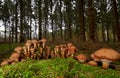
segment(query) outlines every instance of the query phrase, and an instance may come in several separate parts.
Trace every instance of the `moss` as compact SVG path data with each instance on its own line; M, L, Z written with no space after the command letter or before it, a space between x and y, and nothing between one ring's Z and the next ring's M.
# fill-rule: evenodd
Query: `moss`
M119 78L120 76L119 71L111 69L106 69L108 70L101 69L101 67L94 67L84 64L81 63L76 60L75 60L71 58L64 59L62 58L54 58L56 59L42 60L35 60L29 59L23 62L18 63L13 65L10 65L2 67L2 71L1 75L5 78L55 78L59 77L64 78L72 78L76 77L81 78L114 78L112 77L116 78Z

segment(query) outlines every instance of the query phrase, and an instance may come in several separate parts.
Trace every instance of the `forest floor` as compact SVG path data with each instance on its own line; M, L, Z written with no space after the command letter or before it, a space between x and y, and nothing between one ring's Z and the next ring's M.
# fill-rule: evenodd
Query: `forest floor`
M116 70L112 68L111 70L111 68L107 70L101 69L101 65L96 67L91 66L84 64L81 63L74 59L64 59L56 58L54 59L44 60L38 61L40 60L33 60L29 59L24 62L21 62L14 65L4 66L6 67L0 67L0 78L4 78L4 77L8 78L19 77L21 76L21 78L48 78L48 76L51 76L51 78L120 78L120 74L117 73L120 73L120 66ZM112 42L108 43L98 42L95 43L91 42L81 43L83 42L78 43L72 42L77 48L77 54L83 53L87 55L88 59L90 59L90 54L91 54L97 50L103 47L107 47L112 48L119 52L120 52L120 43L118 42ZM23 43L3 43L1 44L0 45L0 62L4 59L9 57L14 50L15 47L18 46L22 46L25 44ZM61 44L61 42L59 43L49 44L52 42L46 44L52 47L53 47L58 44ZM116 62L111 64L120 65L120 62L120 61ZM51 69L53 70L50 70ZM23 72L24 71L26 72ZM44 71L46 72L43 72Z
M88 57L89 58L90 58L90 54L91 54L97 50L101 48L106 47L112 48L119 52L120 52L120 42L98 42L94 43L89 41L89 42L84 43L82 42L71 42L77 47L78 51L77 49L77 54L78 54L82 53L87 55ZM1 43L0 46L0 62L4 59L9 57L12 52L13 52L15 47L18 46L22 46L25 44L23 43ZM46 44L52 47L53 47L58 44L66 44L67 42L66 43L62 42L56 42L52 44L50 43L52 42L49 42Z

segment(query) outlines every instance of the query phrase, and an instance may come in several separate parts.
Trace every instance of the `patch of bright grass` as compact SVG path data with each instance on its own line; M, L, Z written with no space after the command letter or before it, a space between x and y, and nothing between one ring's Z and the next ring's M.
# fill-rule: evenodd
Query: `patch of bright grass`
M10 65L2 67L2 71L1 75L5 78L120 78L120 71L111 69L107 69L105 70L100 68L102 67L94 67L84 64L82 64L76 60L75 60L71 58L64 59L60 58L54 58L56 59L42 60L33 60L29 59L23 62L18 63L13 65Z

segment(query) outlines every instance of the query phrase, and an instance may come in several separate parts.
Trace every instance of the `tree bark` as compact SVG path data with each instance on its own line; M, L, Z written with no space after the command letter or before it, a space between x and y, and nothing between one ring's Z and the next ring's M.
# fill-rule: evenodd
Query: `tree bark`
M72 27L71 29L72 23L72 7L71 0L69 1L65 0L66 8L65 16L64 16L66 23L65 21L66 25L65 23L66 31L66 40L71 40L72 38Z
M16 1L15 10L15 42L18 42L18 31L17 33L18 27L18 9L17 11L18 5L18 0L14 0Z
M39 3L38 9L39 7L38 15L39 13L39 32L38 30L39 40L43 39L42 38L42 25L41 24L42 20L41 7L41 0L39 0L38 5Z
M88 3L88 15L89 13L88 17L89 31L89 38L94 41L95 41L95 17L93 4L93 0L89 0Z
M120 31L119 20L119 16L117 10L117 5L116 0L112 0L113 4L114 19L115 23L114 22L116 34L117 36L117 40L120 41Z
M24 42L25 40L25 38L23 32L24 27L23 23L23 19L24 15L23 17L24 12L23 14L24 10L23 12L24 3L23 5L23 0L19 0L20 2L20 42Z
M4 21L5 28L4 33L4 42L5 42L7 38L6 39L7 29L7 23L8 22Z
M76 31L81 33L77 35L80 36L80 40L82 41L86 41L85 32L85 28L84 15L84 11L83 0L77 0L77 4L78 14L78 22L77 23L79 24L77 24L79 28L77 30L79 31Z
M29 32L29 39L31 39L32 31L31 32L32 29L32 25L31 27L32 21L31 17L32 15L31 3L31 0L28 0L28 12L30 25Z

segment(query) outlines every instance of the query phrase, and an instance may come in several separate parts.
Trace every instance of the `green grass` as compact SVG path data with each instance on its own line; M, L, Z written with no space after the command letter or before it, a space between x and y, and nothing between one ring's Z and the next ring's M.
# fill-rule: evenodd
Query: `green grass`
M14 65L10 65L6 66L0 68L0 78L29 78L120 78L120 71L112 69L109 69L105 70L100 68L102 67L94 67L84 64L81 63L76 60L75 60L71 58L64 59L60 58L54 58L56 59L44 60L33 60L29 59L23 62L18 63Z

